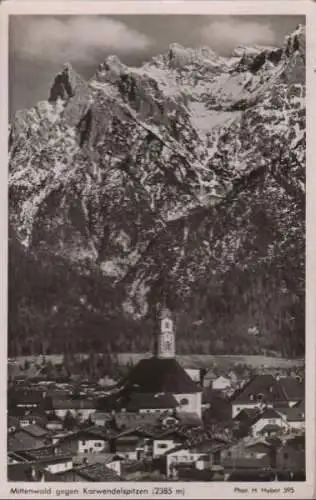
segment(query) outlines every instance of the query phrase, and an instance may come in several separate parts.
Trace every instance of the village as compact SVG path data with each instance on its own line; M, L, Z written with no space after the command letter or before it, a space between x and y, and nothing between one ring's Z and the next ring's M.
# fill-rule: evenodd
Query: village
M116 380L106 377L98 381L80 380L65 376L62 363L49 370L38 372L32 365L9 380L7 426L7 460L8 480L16 482L108 482L131 481L305 481L305 382L302 370L270 370L262 366L255 372L233 366L225 372L193 368L183 368L177 359L175 335L172 314L165 308L161 314L157 344L151 357L142 359L126 371L125 375Z

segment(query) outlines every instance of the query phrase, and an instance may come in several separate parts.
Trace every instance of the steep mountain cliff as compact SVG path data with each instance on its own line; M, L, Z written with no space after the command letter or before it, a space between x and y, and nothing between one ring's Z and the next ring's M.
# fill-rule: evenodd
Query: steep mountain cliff
M48 100L17 113L10 126L9 144L10 284L9 349L14 354L22 352L99 349L142 350L150 348L156 308L162 301L167 302L177 317L177 349L200 352L260 352L264 349L295 355L304 352L305 156L305 28L301 26L285 40L283 48L263 47L238 47L230 58L219 57L208 48L188 49L173 43L166 53L137 68L127 67L113 55L99 65L90 81L84 81L68 63L52 82Z

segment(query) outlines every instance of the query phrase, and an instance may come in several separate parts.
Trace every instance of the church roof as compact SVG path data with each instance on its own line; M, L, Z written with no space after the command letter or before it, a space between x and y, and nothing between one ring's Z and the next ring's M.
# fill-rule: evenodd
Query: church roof
M153 357L146 359L142 359L119 384L127 389L133 389L148 393L168 393L178 394L195 393L200 391L197 385L190 377L179 363L173 358L160 358Z

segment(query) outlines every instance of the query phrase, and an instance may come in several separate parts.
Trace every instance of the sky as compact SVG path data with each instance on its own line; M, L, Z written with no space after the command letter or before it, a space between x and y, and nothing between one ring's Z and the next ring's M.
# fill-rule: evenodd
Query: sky
M194 15L141 15L107 16L102 15L42 16L22 15L24 16L11 16L9 28L9 105L11 115L18 110L33 106L38 101L47 99L50 87L56 74L65 62L71 63L78 73L85 78L93 76L97 64L103 61L108 55L115 54L126 64L137 66L157 55L167 51L169 45L176 42L186 47L194 47L208 46L221 55L230 55L236 46L258 44L277 46L282 46L285 36L295 29L298 24L306 22L302 16L216 16Z

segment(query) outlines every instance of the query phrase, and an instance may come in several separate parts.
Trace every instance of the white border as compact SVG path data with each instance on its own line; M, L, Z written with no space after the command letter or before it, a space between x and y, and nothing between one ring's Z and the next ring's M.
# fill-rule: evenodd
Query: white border
M184 488L185 494L181 496L171 495L159 495L159 498L241 498L249 496L251 498L315 498L315 371L316 281L315 277L316 261L316 254L313 250L313 243L316 239L316 220L312 193L316 186L316 172L313 168L313 159L316 155L315 139L312 135L312 128L316 121L316 105L315 94L316 74L313 69L316 65L316 29L315 4L311 1L243 1L208 1L207 2L193 1L101 1L78 1L60 2L38 1L5 2L0 7L0 22L1 58L3 79L0 88L0 100L1 123L0 146L3 160L0 171L1 207L0 223L1 235L0 253L1 261L1 276L0 313L5 348L1 350L0 366L2 371L0 385L3 408L6 409L7 365L7 256L7 141L8 91L8 16L12 14L47 14L62 14L66 15L77 14L93 15L98 14L168 14L239 15L292 15L306 15L307 33L307 232L306 311L306 471L307 482L299 483L274 482L272 483L190 482L165 483L175 489ZM57 490L77 488L80 495L71 495L66 498L99 498L105 495L85 495L83 483L8 483L6 477L6 441L7 431L5 411L0 413L0 464L0 498L31 498L36 497L65 498L65 495L57 495ZM151 493L154 485L164 486L164 483L122 482L110 484L113 488L129 488L148 489ZM22 495L10 494L10 490L15 486L21 488L53 488L50 495L45 493ZM119 494L106 496L105 498L156 498L152 493L140 495L132 491L129 495ZM110 488L109 483L88 483L89 488ZM280 489L280 493L274 492L269 493L263 489L275 488ZM294 493L283 493L287 487L294 488ZM242 493L237 490L248 489L248 493Z

